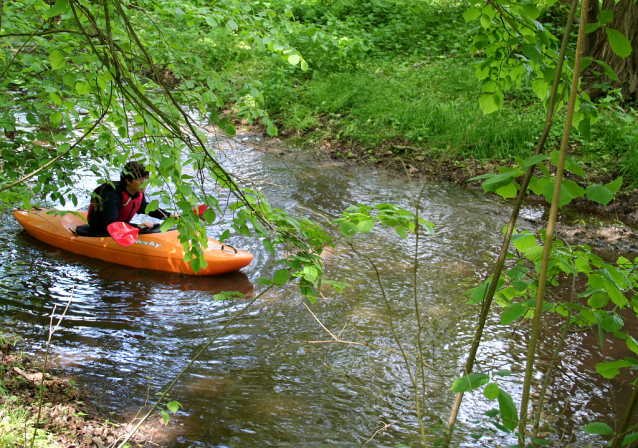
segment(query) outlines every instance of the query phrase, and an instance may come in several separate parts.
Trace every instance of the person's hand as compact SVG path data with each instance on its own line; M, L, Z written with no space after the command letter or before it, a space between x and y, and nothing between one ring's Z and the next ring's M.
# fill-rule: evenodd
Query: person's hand
M180 217L179 215L175 213L171 213L169 217L172 218L179 219Z
M152 229L154 225L153 223L146 221L148 222L143 222L139 225L141 226L145 226L149 229Z

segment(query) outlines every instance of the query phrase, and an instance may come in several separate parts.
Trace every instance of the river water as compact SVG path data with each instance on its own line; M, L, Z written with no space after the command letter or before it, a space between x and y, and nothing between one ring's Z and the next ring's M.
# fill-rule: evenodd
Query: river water
M416 338L415 293L423 324L422 345L427 366L423 404L428 426L436 426L439 418L446 421L454 398L448 387L459 374L474 332L478 307L467 304L466 290L485 277L498 254L502 228L510 215L508 206L455 184L414 183L415 194L424 189L419 214L435 224L435 235L403 240L391 229L378 229L351 242L359 253L370 257L379 269L383 290L370 264L345 244L325 255L327 277L351 285L340 294L327 287L309 313L295 286L269 290L210 347L179 382L169 397L184 406L165 428L158 416L151 419L155 444L170 447L283 447L362 446L375 435L366 446L393 447L419 440L410 378L391 331L393 327L405 350L412 353ZM217 277L198 278L131 269L76 255L41 243L21 230L16 221L7 214L0 223L0 322L3 334L20 334L25 352L42 352L54 304L57 316L70 298L72 303L51 343L55 367L89 391L94 402L121 421L131 421L140 414L140 409L174 378L206 341L214 335L245 302L216 302L212 295L223 290L237 290L251 297L263 290L257 279L273 275L276 258L262 248L259 240L233 234L228 243L254 253L254 262L240 272ZM413 210L409 182L369 168L354 168L316 160L290 150L263 152L236 144L224 154L233 168L267 194L273 206L322 220L308 210L333 218L349 205L389 202ZM558 430L548 437L558 446L599 446L602 441L577 429L596 418L612 422L625 385L599 383L595 373L595 339L586 334L572 334L560 360L545 418ZM519 401L528 325L502 326L492 317L479 356L479 371L506 369L515 373L498 383ZM478 393L466 394L453 446L492 447L514 443L514 438L492 428L484 412L498 406ZM555 345L559 327L549 321L541 347L540 367ZM518 228L533 229L543 210L526 208ZM343 341L369 344L308 343L332 339L317 321ZM79 179L79 188L92 189L95 179ZM221 224L209 227L211 237L221 233ZM414 275L415 255L420 269Z

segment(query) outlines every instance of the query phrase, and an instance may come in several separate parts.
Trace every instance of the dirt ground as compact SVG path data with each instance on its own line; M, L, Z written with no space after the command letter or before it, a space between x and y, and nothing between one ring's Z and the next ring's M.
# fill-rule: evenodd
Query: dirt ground
M127 433L129 426L112 423L89 404L90 398L67 380L45 373L44 380L45 392L39 427L53 434L60 446L71 448L105 448L109 446L117 446L117 441L122 439ZM38 413L39 401L38 392L42 377L41 369L36 367L30 359L18 353L14 347L0 342L0 383L5 390L0 396L0 404L8 404L24 407L34 418ZM134 447L146 446L143 441L145 437L141 434L128 443Z

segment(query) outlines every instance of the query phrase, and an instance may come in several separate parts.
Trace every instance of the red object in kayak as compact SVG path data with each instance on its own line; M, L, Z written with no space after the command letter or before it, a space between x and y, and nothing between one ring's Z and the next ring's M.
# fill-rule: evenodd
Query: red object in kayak
M52 210L43 209L28 211L14 211L14 216L29 234L40 240L57 247L79 254L131 267L194 275L215 275L234 271L246 266L253 260L253 254L224 245L211 238L208 239L208 246L204 251L207 266L195 273L190 266L183 258L184 252L175 229L164 233L152 233L138 235L136 241L128 247L121 246L111 236L97 237L80 236L74 233L76 228L87 223L81 217L68 213L63 216L50 213ZM86 219L87 212L79 212Z
M117 221L108 225L107 228L108 232L115 241L122 246L128 247L134 244L137 240L140 229L136 227L131 226L125 222Z

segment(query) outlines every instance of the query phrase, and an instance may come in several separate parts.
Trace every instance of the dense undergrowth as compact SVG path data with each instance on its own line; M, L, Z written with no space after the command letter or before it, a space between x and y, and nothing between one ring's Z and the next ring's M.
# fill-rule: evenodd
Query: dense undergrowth
M475 75L475 65L482 60L482 55L468 53L472 30L462 16L468 5L451 0L424 2L409 0L336 0L327 2L304 0L292 9L295 19L308 28L308 32L291 34L290 39L308 61L311 70L305 72L276 58L237 57L225 67L233 73L257 75L264 97L263 105L281 132L300 146L312 148L327 140L350 142L362 146L374 161L376 148L389 144L394 155L408 159L425 156L461 160L470 158L491 161L501 161L530 155L541 133L545 112L530 85L514 88L507 93L503 110L484 116L478 105L480 87ZM624 104L616 91L610 90L602 100L599 121L592 126L590 138L585 139L574 130L572 154L597 166L601 172L614 176L623 175L627 187L638 187L638 113L633 104ZM565 14L564 8L556 5L538 19L559 37ZM553 150L559 141L564 117L559 113L547 146ZM274 8L281 7L285 2L277 0L266 4Z

